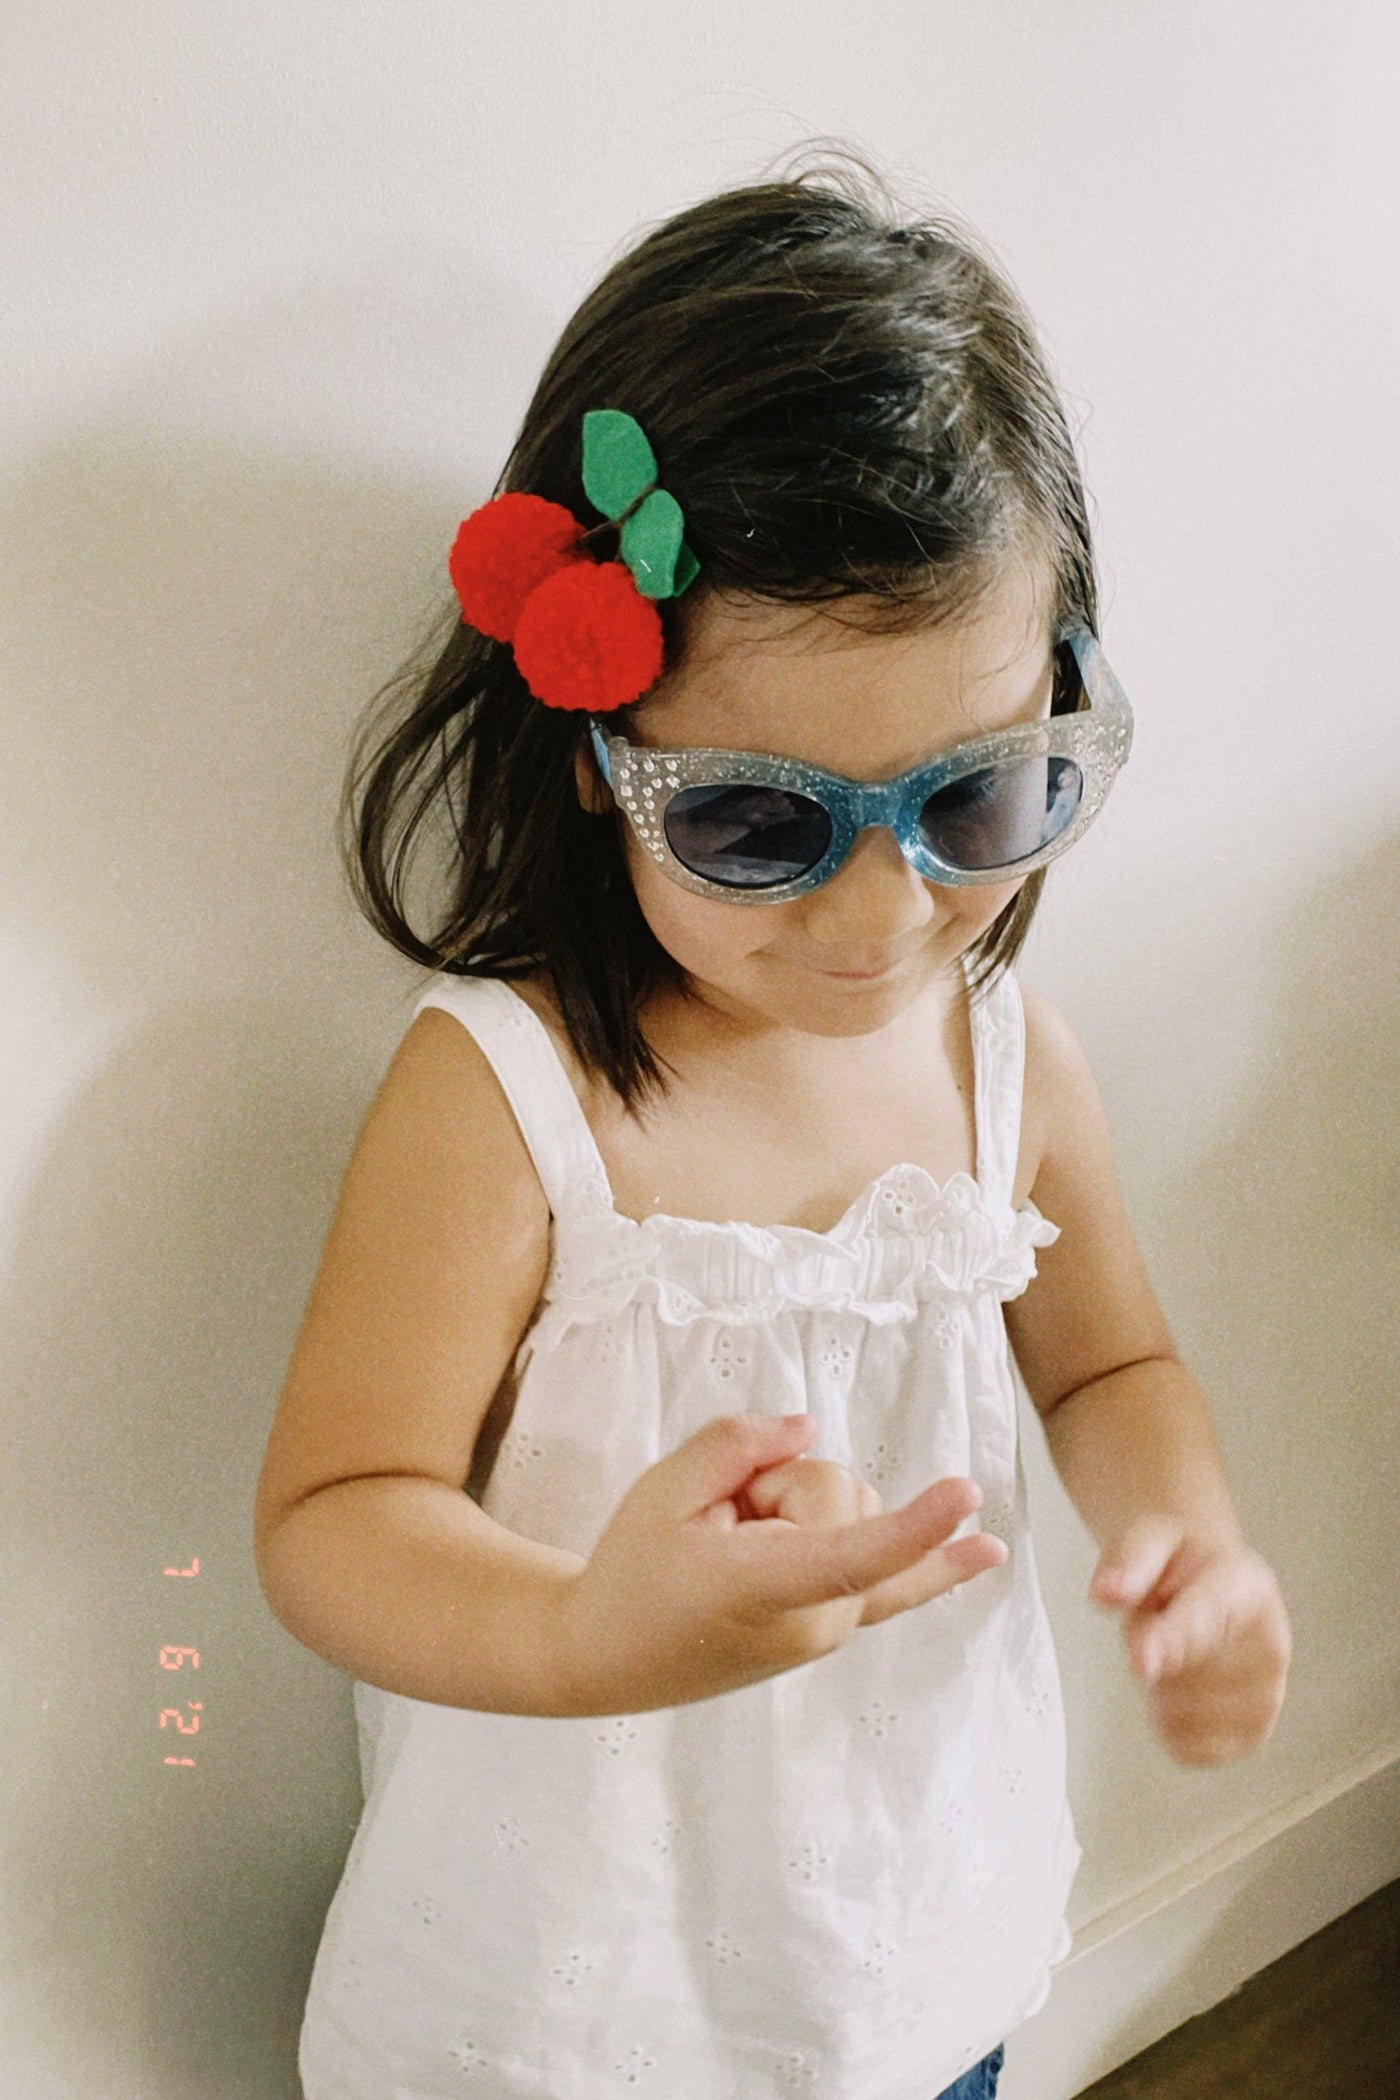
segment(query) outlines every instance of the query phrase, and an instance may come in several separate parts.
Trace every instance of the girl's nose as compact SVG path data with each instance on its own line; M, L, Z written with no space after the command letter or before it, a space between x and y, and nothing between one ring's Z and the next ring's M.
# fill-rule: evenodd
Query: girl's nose
M930 922L936 909L929 885L907 861L890 827L871 826L858 835L846 859L834 876L806 897L805 929L814 940L833 944L887 941L911 933Z

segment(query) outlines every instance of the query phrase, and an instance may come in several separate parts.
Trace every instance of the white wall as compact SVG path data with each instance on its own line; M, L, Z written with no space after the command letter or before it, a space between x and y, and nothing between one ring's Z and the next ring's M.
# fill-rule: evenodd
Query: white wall
M1290 1596L1298 1641L1291 1705L1266 1751L1219 1773L1176 1769L1146 1734L1112 1627L1082 1601L1094 1552L1033 1447L1041 1558L1071 1705L1073 1792L1087 1854L1075 1900L1084 1963L1114 1949L1118 1994L1067 1982L1013 2047L1006 2100L1057 2100L1400 1868L1394 1820L1375 1810L1397 1751L1396 1278L1400 704L1394 658L1400 277L1396 15L1362 0L1104 0L754 4L447 3L12 0L7 22L4 463L0 1251L8 1448L0 1978L10 2086L29 2100L265 2100L295 2093L294 2038L314 1943L358 1810L347 1682L269 1619L251 1566L250 1505L262 1445L341 1170L418 978L359 922L341 889L331 828L349 722L444 601L451 533L494 478L543 358L578 297L634 231L810 134L837 133L982 229L1031 303L1079 429L1103 555L1106 648L1138 710L1135 756L1095 833L1054 875L1023 973L1064 1006L1096 1061L1140 1238L1181 1346L1213 1394L1239 1504ZM196 1768L167 1767L161 1708L201 1699ZM162 1644L199 1649L200 1673L159 1668Z

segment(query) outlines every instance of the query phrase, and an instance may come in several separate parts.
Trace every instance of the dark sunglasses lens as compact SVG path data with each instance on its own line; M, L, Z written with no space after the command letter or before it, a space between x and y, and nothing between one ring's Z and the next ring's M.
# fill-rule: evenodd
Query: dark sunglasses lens
M669 849L689 871L730 887L754 889L779 886L809 872L827 852L832 836L831 819L819 804L799 794L762 783L688 787L675 793L665 807L663 822Z
M1083 777L1074 760L1054 755L1013 759L964 775L930 797L920 814L920 831L929 849L951 867L970 870L1010 867L1055 841L1072 823L1082 799Z

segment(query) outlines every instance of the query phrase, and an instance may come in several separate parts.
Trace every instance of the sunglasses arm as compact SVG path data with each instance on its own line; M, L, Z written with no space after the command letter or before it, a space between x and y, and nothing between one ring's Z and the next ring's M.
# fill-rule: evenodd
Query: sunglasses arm
M595 719L590 718L589 727L593 751L604 781L611 789L612 785L610 764L608 755L606 737L601 727Z

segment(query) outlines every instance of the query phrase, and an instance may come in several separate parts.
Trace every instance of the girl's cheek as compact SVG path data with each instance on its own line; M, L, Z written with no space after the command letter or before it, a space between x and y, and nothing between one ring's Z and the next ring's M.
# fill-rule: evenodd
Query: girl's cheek
M1005 884L971 886L950 893L958 898L957 915L970 940L977 938L987 930L1016 897L1024 883L1023 879Z
M772 912L759 907L727 904L696 895L668 878L630 836L626 843L626 862L640 908L658 942L684 967L696 969L736 959L764 944Z

